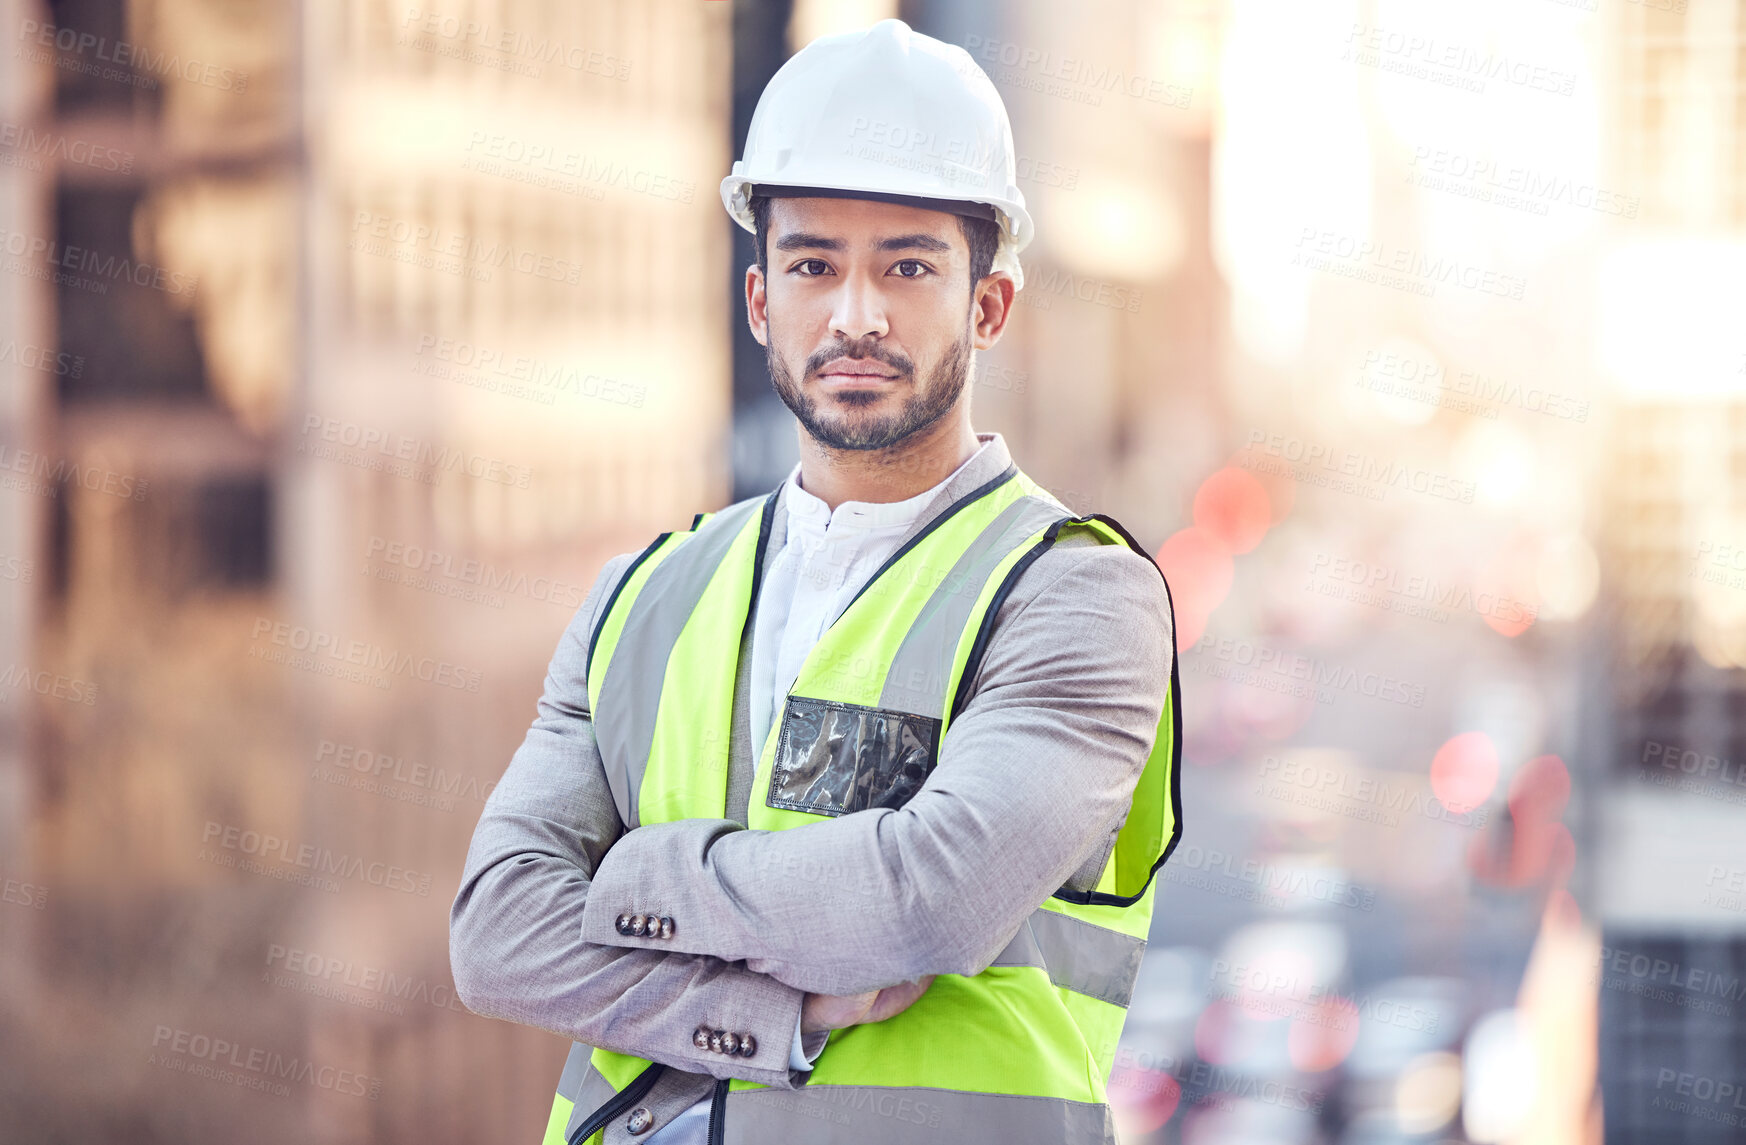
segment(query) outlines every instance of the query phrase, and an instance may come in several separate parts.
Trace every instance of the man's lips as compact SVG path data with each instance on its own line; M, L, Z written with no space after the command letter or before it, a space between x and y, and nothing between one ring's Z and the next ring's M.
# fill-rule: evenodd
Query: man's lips
M820 378L833 377L848 380L864 381L893 380L897 375L884 372L876 367L839 364L835 364L819 372Z

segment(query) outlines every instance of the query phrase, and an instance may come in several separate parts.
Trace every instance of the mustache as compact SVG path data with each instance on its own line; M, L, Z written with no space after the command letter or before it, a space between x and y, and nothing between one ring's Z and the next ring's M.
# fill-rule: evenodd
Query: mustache
M855 342L839 342L810 356L807 361L804 376L814 377L826 366L843 359L858 361L876 361L889 367L905 377L912 377L914 373L914 363L904 355L888 350L871 338Z

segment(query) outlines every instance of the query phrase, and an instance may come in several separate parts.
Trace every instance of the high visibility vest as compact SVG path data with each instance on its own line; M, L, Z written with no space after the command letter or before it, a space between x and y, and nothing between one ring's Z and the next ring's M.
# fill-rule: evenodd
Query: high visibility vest
M713 1141L1078 1143L1115 1140L1105 1089L1152 915L1157 871L1179 839L1180 689L1173 649L1169 695L1124 825L1093 890L1062 888L1039 905L992 966L973 976L940 974L921 998L893 1019L834 1030L802 1089L787 1091L737 1079L717 1081L712 1109ZM926 780L949 724L966 703L999 606L1024 569L1070 529L1146 553L1123 528L1103 515L1077 517L1012 465L1004 473L963 497L887 560L812 648L761 748L746 816L752 830L782 830L869 807L900 805ZM775 511L773 494L696 517L691 529L659 536L622 575L590 637L588 684L595 737L625 827L689 818L724 818L737 662ZM575 1043L552 1108L545 1145L582 1142L634 1108L666 1067L637 1057ZM786 1044L766 1048L786 1060Z

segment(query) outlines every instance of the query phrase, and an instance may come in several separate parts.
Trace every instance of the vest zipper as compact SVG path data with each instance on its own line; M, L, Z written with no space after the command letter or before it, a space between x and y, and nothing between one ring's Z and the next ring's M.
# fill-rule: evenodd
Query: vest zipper
M706 1137L708 1145L724 1145L725 1135L725 1107L729 1084L729 1078L717 1079L713 1094Z
M666 1067L658 1063L652 1063L621 1091L598 1108L567 1139L567 1145L578 1145L632 1105L641 1100L654 1085Z

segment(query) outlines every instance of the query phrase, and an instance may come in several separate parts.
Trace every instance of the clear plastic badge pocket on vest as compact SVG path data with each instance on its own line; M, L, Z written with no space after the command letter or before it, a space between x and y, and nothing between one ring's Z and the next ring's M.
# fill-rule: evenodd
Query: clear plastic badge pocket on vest
M833 816L879 807L899 808L914 795L936 764L941 722L936 717L789 695L778 740L766 802L769 807Z

